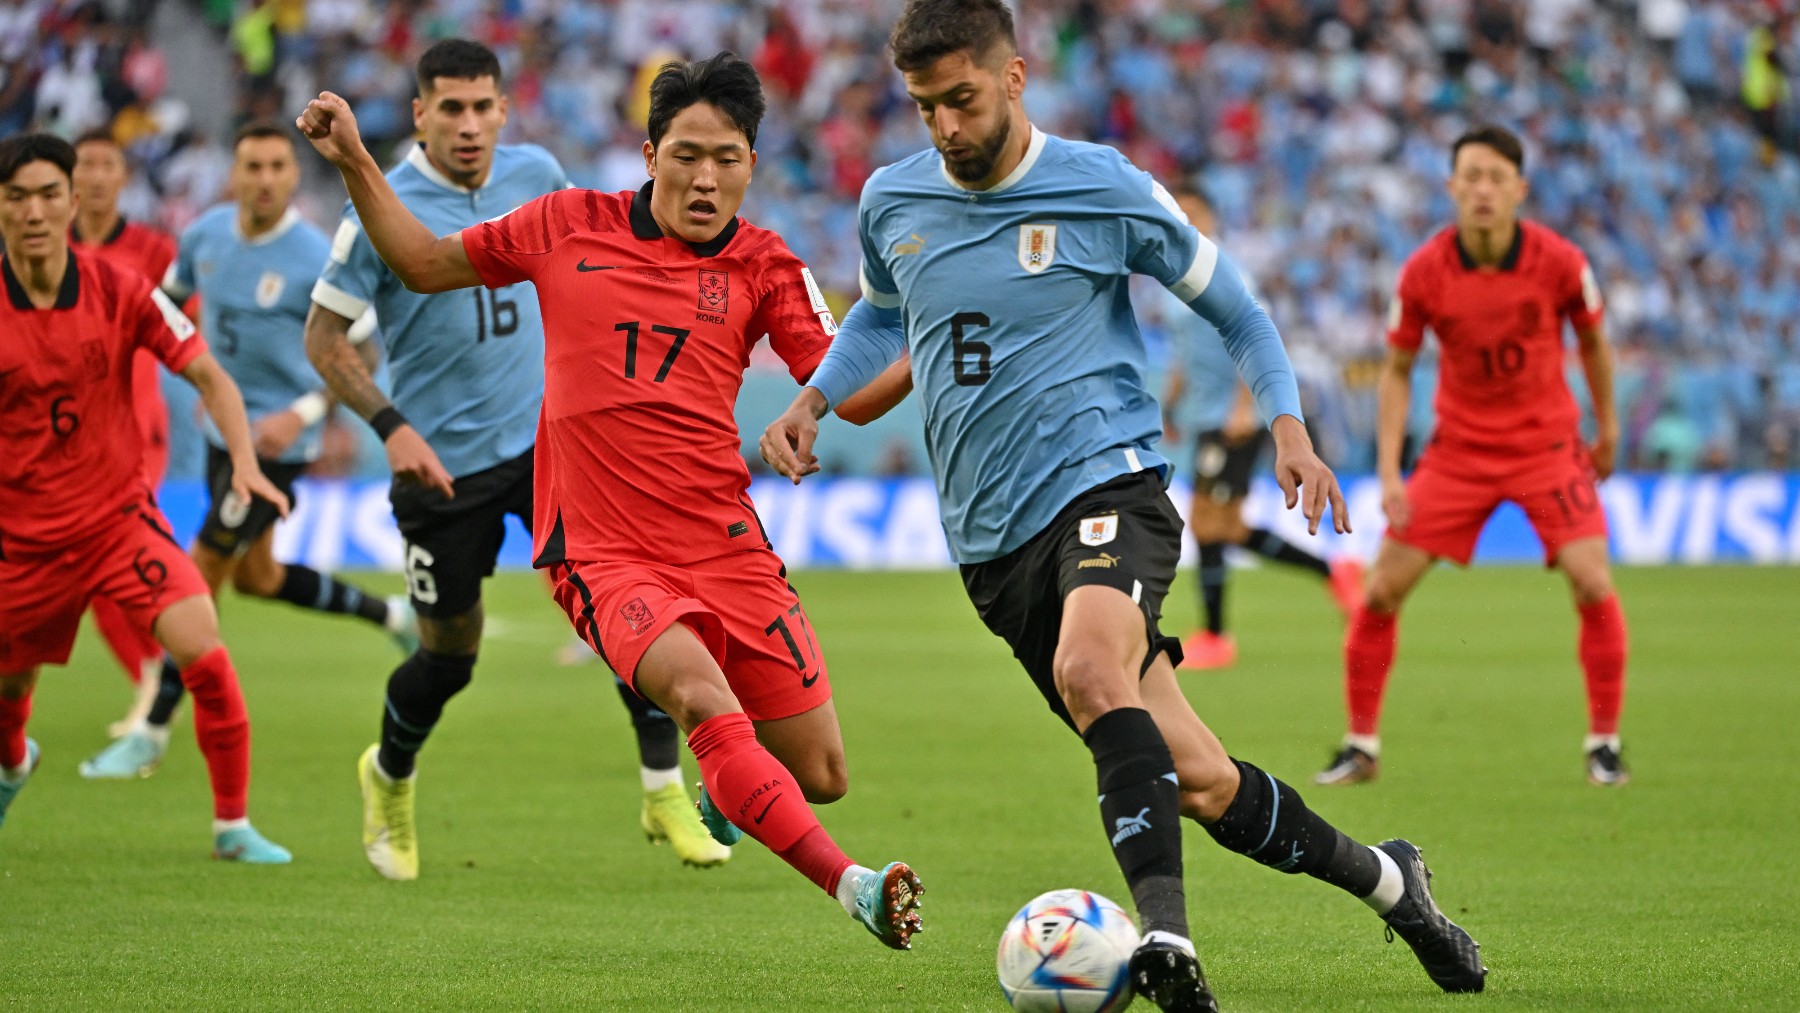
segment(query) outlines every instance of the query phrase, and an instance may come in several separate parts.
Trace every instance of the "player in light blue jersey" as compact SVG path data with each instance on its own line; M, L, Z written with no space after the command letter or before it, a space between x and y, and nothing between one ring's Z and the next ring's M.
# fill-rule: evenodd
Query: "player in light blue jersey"
M532 524L533 448L544 387L544 332L535 288L529 283L427 294L409 291L376 254L353 207L347 207L316 285L305 337L310 358L334 394L371 424L384 443L395 482L390 497L405 544L405 567L423 644L389 678L379 740L359 760L366 856L389 879L416 879L418 859L413 807L415 759L449 699L471 682L482 630L481 581L494 571L507 513ZM498 58L479 43L451 39L434 44L418 60L414 119L423 139L387 177L406 208L437 234L449 234L499 216L570 182L553 156L537 146L496 144L508 110ZM640 824L651 840L671 842L681 860L694 865L719 865L730 851L709 838L683 787L675 722L619 684L637 732L644 790ZM352 323L372 306L377 314L392 377L392 402L374 383L368 363L348 337Z
M1227 572L1225 552L1228 545L1240 546L1265 558L1315 574L1326 584L1346 616L1360 603L1362 567L1349 557L1329 563L1269 530L1247 526L1242 513L1253 473L1269 438L1257 416L1256 405L1216 327L1188 309L1179 296L1165 292L1163 314L1170 333L1170 359L1163 401L1165 436L1191 436L1192 492L1187 524L1197 546L1204 627L1183 642L1181 669L1227 668L1236 661L1236 640L1224 630L1224 601ZM1208 198L1192 185L1181 181L1170 189L1176 204L1203 236L1217 237L1217 221ZM1251 281L1245 277L1246 288L1256 297Z
M262 472L293 502L295 480L320 453L322 421L330 405L320 380L307 359L303 336L310 291L329 244L324 234L301 218L290 202L300 178L291 133L277 126L252 122L237 132L230 184L235 201L211 208L185 230L161 287L179 304L196 292L201 296L202 326L215 355L242 391ZM276 507L262 500L242 501L232 493L232 467L217 428L206 422L209 509L189 553L214 595L227 580L241 593L327 612L358 616L385 629L408 654L416 647L416 623L405 597L381 598L305 566L276 561L273 548ZM80 766L88 778L133 778L153 772L169 740L169 723L184 691L178 668L165 657L158 691L147 713L103 751Z
M1161 410L1145 386L1145 350L1128 297L1128 275L1147 273L1215 325L1272 428L1278 480L1315 529L1329 503L1339 531L1348 525L1334 476L1313 453L1299 415L1298 389L1275 330L1225 257L1187 221L1165 191L1113 149L1046 136L1026 120L1022 98L1027 74L1002 0L911 0L892 36L894 57L936 147L878 171L864 188L860 213L864 291L806 389L762 437L764 457L795 481L819 467L811 449L822 412L854 395L909 351L949 542L978 613L1012 648L1055 713L1081 735L1095 762L1104 830L1134 898L1145 935L1130 964L1135 989L1165 1010L1216 1010L1188 936L1178 816L1194 818L1221 844L1280 871L1310 874L1362 898L1415 950L1433 980L1448 991L1478 991L1485 975L1474 942L1435 908L1418 850L1404 840L1362 847L1311 811L1292 788L1250 764L1232 759L1187 703L1174 677L1180 645L1160 635L1156 623L1179 556L1181 522L1166 494L1167 462L1156 452Z

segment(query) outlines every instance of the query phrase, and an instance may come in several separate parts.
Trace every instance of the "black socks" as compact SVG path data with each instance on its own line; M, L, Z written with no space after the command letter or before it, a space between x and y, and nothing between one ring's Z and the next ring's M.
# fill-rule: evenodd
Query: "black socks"
M1314 571L1320 578L1328 578L1331 572L1329 564L1322 559L1291 544L1273 532L1265 529L1251 529L1243 546L1253 552L1274 561Z
M355 615L372 623L385 626L388 616L386 599L368 594L354 585L340 582L333 577L304 566L287 564L283 582L275 597L301 607L331 613Z
M1241 780L1238 792L1219 821L1204 828L1222 846L1276 870L1291 874L1303 873L1339 887L1360 898L1373 893L1380 879L1381 867L1374 853L1337 830L1307 807L1297 791L1253 765L1234 758Z
M1223 543L1200 543L1198 573L1204 610L1205 626L1208 632L1217 635L1223 631L1223 604L1227 571L1224 554L1225 547Z
M160 672L158 692L145 719L147 725L167 728L171 721L175 710L185 693L179 669L171 659L164 656Z
M672 718L639 695L615 675L616 688L630 715L637 735L641 766L653 770L668 770L679 766L679 751L681 739L678 728Z
M401 778L413 774L416 755L441 716L445 703L470 683L476 656L442 655L421 649L401 663L389 679L381 730L379 760L382 770L392 778Z
M1133 896L1143 931L1164 931L1188 937L1183 881L1178 787L1172 757L1149 712L1141 708L1120 708L1099 717L1082 735L1094 758L1104 829Z

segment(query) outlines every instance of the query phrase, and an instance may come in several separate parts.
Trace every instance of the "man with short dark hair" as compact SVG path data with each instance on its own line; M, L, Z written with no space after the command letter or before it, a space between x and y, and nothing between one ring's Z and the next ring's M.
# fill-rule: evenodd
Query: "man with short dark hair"
M303 331L318 267L326 258L330 240L290 206L300 175L291 133L270 123L250 123L236 134L230 183L234 200L206 211L182 234L178 256L162 280L162 289L179 303L198 293L210 346L243 393L262 472L293 502L296 479L320 451L328 398L305 353ZM273 548L277 510L267 501L240 502L231 491L231 461L216 430L208 426L206 462L210 504L189 552L215 596L228 579L241 594L282 600L303 608L355 616L386 630L407 655L416 649L416 623L405 597L381 598L306 566L276 561ZM133 778L149 775L160 761L169 737L169 724L183 691L177 670L165 664L157 697L144 717L80 769L89 778Z
M1161 411L1145 386L1146 352L1129 305L1129 275L1149 274L1217 328L1273 432L1276 478L1315 532L1329 504L1340 532L1348 523L1335 478L1313 452L1300 417L1297 384L1275 329L1218 248L1193 228L1164 189L1112 148L1049 137L1025 119L1026 71L1001 0L912 0L892 33L894 59L935 147L877 171L864 187L859 214L863 293L808 386L762 436L762 456L795 482L816 469L817 419L910 355L950 546L977 614L1013 649L1051 710L1082 738L1094 761L1104 832L1135 901L1144 935L1129 963L1135 989L1167 1011L1215 1009L1187 928L1179 816L1196 819L1219 844L1279 871L1311 875L1361 898L1413 947L1433 980L1448 991L1479 991L1484 974L1474 941L1434 907L1419 850L1403 840L1365 848L1313 812L1290 786L1228 753L1183 697L1173 671L1181 650L1157 625L1179 556L1182 521L1166 493L1169 463L1156 452Z
M73 178L78 204L69 239L75 247L159 283L176 253L175 243L168 235L147 224L128 220L118 211L119 198L132 173L124 151L105 127L79 135L73 143L77 155ZM155 639L134 626L116 604L101 596L92 605L96 628L129 678L138 686L138 696L129 714L109 730L115 738L125 733L149 711L158 692L159 675L172 676L179 687L179 673L172 670ZM138 428L145 440L146 482L153 491L161 485L168 461L170 419L161 388L161 373L154 355L141 351L134 360L133 381Z
M145 277L71 248L67 235L78 204L71 179L77 156L71 145L48 134L29 134L0 141L0 270L6 297L0 304L0 533L0 823L37 764L40 748L24 735L39 667L66 664L85 607L98 596L113 600L137 629L151 632L176 663L194 699L195 729L214 793L214 857L256 864L285 864L292 856L252 828L246 816L249 775L249 723L234 666L220 638L212 598L200 574L174 540L144 477L144 441L134 422L133 375L135 354L145 349L196 387L233 460L232 492L246 501L258 495L283 512L287 499L258 469L246 414L236 386L177 307Z
M1542 540L1545 565L1564 571L1579 618L1578 656L1585 675L1590 727L1583 744L1587 777L1596 786L1619 786L1628 780L1618 734L1627 652L1626 622L1610 577L1606 517L1595 483L1613 471L1619 432L1602 300L1591 269L1578 248L1548 228L1518 217L1528 191L1522 143L1503 127L1484 124L1464 134L1452 145L1449 190L1457 220L1422 245L1402 267L1389 320L1387 357L1378 382L1378 468L1389 529L1366 581L1366 604L1352 616L1344 651L1348 729L1340 750L1315 782L1352 785L1378 776L1380 707L1395 652L1398 610L1440 557L1467 566L1486 520L1505 500L1519 504ZM1401 479L1401 450L1409 407L1411 368L1427 327L1437 336L1441 351L1436 431L1409 479ZM1598 427L1593 444L1581 438L1581 413L1563 373L1565 319L1575 332Z
M357 208L347 207L313 293L305 339L310 359L336 398L369 422L383 441L394 480L390 498L405 545L404 564L422 645L389 678L379 740L359 760L366 856L389 879L416 879L418 859L413 800L415 760L449 700L471 682L484 622L480 582L493 573L510 513L530 528L533 520L533 449L544 388L543 327L533 286L521 283L468 292L429 294L410 289L376 254ZM498 59L480 43L454 39L435 43L419 59L413 112L422 140L388 176L398 201L438 232L453 232L505 214L543 194L572 186L555 158L538 146L497 144L508 111ZM727 861L730 851L707 836L682 785L676 724L620 683L619 690L637 731L643 791L640 824L652 841L669 841L682 862L706 867ZM393 401L380 390L352 338L352 324L373 306L378 317L393 382Z
M297 123L325 157L338 167L376 250L408 287L427 292L531 282L543 301L548 375L536 465L535 563L557 577L556 596L577 631L634 690L669 713L686 732L705 784L701 802L711 834L725 844L747 832L818 886L887 946L905 950L918 926L919 880L904 862L873 869L854 864L823 829L808 803L831 802L848 790L842 740L823 659L809 620L751 505L733 408L751 350L765 333L796 379L804 381L824 355L836 325L810 273L776 235L736 218L756 162L755 135L765 107L759 79L749 64L725 52L708 60L665 65L652 82L644 159L651 181L634 194L571 190L546 195L511 213L441 238L407 210L363 148L347 102L328 92L309 104Z

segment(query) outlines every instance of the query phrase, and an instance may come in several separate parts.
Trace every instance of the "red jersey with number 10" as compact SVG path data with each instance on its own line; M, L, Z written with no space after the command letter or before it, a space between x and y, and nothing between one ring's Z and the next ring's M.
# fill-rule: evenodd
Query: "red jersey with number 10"
M538 290L545 330L546 386L536 445L534 527L536 564L631 559L684 564L766 544L747 492L749 480L733 411L752 348L766 334L796 380L808 378L827 350L836 324L809 272L776 234L735 218L713 241L698 246L664 236L649 209L650 185L636 193L565 190L545 195L498 219L461 231L463 245L482 282L492 288L530 279Z
M191 323L147 277L72 249L58 297L52 309L34 308L10 261L0 259L7 299L0 306L0 551L54 549L95 533L114 521L121 506L148 493L142 477L144 448L133 410L133 358L140 348L150 352L172 371L179 372L207 350Z
M1403 266L1390 316L1387 340L1392 347L1416 352L1427 326L1436 334L1442 351L1436 406L1438 439L1498 451L1536 451L1577 437L1580 413L1564 374L1563 319L1583 330L1599 326L1603 316L1602 300L1585 257L1575 246L1547 227L1521 220L1512 245L1497 268L1478 268L1461 248L1455 226L1444 229L1418 249Z

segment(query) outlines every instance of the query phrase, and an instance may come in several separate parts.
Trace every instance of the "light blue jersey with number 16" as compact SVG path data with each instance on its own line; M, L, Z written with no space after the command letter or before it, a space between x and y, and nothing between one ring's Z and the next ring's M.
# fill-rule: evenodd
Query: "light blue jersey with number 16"
M864 187L860 210L863 298L848 315L811 384L837 405L910 348L948 543L958 562L979 562L1008 554L1044 529L1063 507L1090 488L1130 472L1168 467L1154 447L1161 434L1160 408L1146 386L1146 350L1129 301L1128 277L1136 272L1156 279L1216 326L1267 417L1300 414L1297 387L1278 334L1216 247L1191 226L1167 192L1112 148L1051 137L1034 129L1023 161L1007 178L985 191L966 190L948 175L934 149L879 170Z
M536 291L529 282L491 290L479 287L434 294L410 292L376 254L353 207L347 205L323 271L312 291L312 302L354 321L373 304L389 358L393 404L430 445L452 477L462 477L511 460L532 447L543 390L544 333ZM567 175L552 155L535 145L497 146L488 180L479 188L466 190L439 172L418 146L386 176L403 204L434 234L442 237L507 213L538 196L570 186Z

